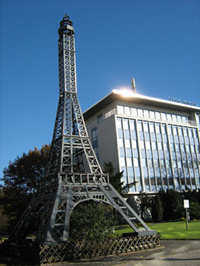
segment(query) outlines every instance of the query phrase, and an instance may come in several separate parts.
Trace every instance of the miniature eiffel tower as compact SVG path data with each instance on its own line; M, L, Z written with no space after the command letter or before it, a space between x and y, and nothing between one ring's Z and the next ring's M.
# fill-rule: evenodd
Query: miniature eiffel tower
M109 204L115 208L132 228L138 236L153 235L157 233L151 230L137 214L118 193L109 182L109 176L103 173L99 163L90 142L77 96L76 75L75 44L74 31L73 24L70 20L69 16L65 15L58 30L59 36L58 46L59 50L59 100L54 130L50 153L42 184L40 190L34 197L10 236L10 240L14 241L18 239L25 238L32 220L35 219L36 211L40 213L42 218L37 233L37 240L42 243L54 243L67 242L70 230L70 215L76 205L85 200L93 200ZM140 223L140 229L137 227Z

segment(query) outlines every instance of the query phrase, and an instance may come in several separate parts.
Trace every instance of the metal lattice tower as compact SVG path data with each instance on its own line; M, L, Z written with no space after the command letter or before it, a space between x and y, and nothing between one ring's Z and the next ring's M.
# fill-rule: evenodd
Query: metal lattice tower
M59 36L58 47L59 45L59 100L54 130L50 153L46 168L43 182L39 191L32 200L10 236L10 240L14 240L26 237L27 232L35 213L39 211L42 215L41 223L38 227L37 238L40 242L51 243L51 242L58 243L68 240L70 229L70 216L75 206L81 202L88 200L93 200L106 203L112 205L123 217L138 235L153 235L157 233L151 230L118 193L109 182L108 175L104 174L96 157L89 139L77 96L75 46L74 29L69 17L65 15L58 30ZM142 229L137 228L139 223L142 228Z

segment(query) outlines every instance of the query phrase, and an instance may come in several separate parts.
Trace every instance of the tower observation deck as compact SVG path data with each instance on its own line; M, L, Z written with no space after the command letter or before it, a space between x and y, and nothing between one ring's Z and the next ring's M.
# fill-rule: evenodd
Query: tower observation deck
M59 65L59 99L54 129L49 158L47 163L43 180L41 183L41 187L28 206L9 238L10 241L16 241L17 239L26 238L33 216L39 211L41 214L41 220L37 232L37 240L39 243L52 244L56 245L64 242L68 242L70 231L70 216L74 208L80 203L87 200L92 200L109 204L115 208L132 228L138 236L154 235L157 233L151 230L146 224L118 193L110 183L108 175L103 172L95 154L89 139L77 95L76 63L75 50L75 41L73 24L68 15L65 15L58 30L59 38L58 43ZM140 224L140 229L137 225Z

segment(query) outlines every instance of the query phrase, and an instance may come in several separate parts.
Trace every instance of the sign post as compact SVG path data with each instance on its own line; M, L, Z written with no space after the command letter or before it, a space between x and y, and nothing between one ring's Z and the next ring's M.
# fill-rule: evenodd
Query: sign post
M189 207L189 200L185 199L187 200L184 200L184 207L186 210L186 230L188 230L188 210L187 210Z

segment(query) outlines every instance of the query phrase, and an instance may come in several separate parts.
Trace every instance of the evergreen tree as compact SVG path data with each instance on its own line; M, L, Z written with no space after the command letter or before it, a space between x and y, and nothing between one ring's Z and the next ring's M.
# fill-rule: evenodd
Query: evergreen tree
M113 207L109 205L91 200L90 201L86 201L79 204L74 209L71 215L70 220L70 240L76 241L79 240L101 240L107 238L112 232L115 224L113 212Z
M152 218L154 222L158 222L162 221L163 217L164 210L162 202L159 195L156 195L152 200Z
M129 190L136 182L133 182L129 184L124 185L124 182L122 181L121 180L123 176L123 171L118 173L114 174L114 170L115 170L113 166L112 162L104 162L104 172L109 174L109 181L112 185L117 191L120 195L125 196L126 196Z
M182 215L183 205L182 201L182 196L179 192L175 191L172 189L165 191L163 190L159 191L159 195L163 205L164 211L163 216L163 220L167 221L171 220L175 220L180 219Z

